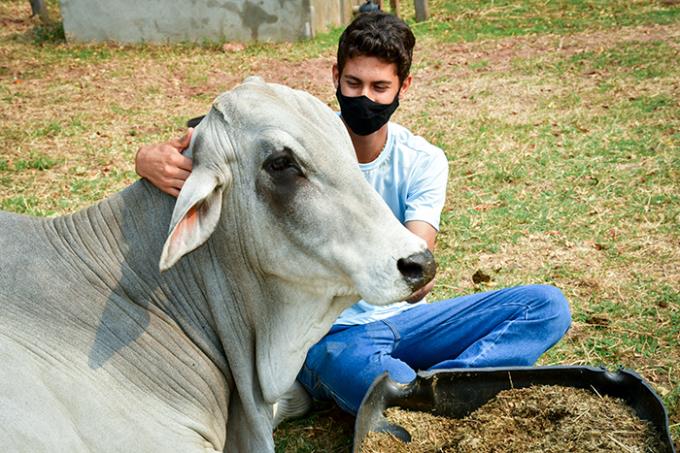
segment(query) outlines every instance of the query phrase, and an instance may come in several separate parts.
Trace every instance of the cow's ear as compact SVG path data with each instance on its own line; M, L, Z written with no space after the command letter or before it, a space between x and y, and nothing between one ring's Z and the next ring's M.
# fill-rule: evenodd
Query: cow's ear
M222 201L223 194L230 184L231 177L223 175L219 176L213 172L201 167L194 169L185 183L178 197L173 213L169 229L169 234L162 251L159 266L161 271L165 271L176 263L181 257L190 252L205 242L213 232L221 215Z

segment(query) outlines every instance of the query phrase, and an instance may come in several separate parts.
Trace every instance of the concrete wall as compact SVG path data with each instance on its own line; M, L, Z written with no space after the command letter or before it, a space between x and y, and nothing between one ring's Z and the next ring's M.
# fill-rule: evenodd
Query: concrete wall
M347 24L351 18L351 8L362 0L61 0L61 11L67 40L74 41L156 42L247 41L294 41L311 37L333 25Z
M352 20L352 7L364 2L361 0L310 0L311 12L311 21L313 34L327 30L329 27L347 24Z

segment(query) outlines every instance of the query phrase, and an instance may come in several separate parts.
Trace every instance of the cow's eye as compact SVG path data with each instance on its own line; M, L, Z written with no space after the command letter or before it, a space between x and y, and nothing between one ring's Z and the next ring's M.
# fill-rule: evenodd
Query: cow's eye
M274 155L265 160L263 167L267 172L274 176L284 173L293 173L297 175L302 175L302 172L298 164L287 154L277 154L279 155Z

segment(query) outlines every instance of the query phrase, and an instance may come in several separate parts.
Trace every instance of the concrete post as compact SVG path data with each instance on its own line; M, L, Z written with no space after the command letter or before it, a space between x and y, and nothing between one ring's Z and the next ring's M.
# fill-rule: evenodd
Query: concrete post
M398 17L399 17L399 0L390 0L390 6L392 13Z
M429 17L429 10L427 0L415 0L416 20L417 22L426 21Z

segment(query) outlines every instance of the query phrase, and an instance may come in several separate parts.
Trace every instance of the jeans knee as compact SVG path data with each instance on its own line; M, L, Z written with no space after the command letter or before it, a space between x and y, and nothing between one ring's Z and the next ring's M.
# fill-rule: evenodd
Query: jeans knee
M553 326L551 327L562 334L567 331L571 323L571 315L568 301L560 289L551 285L531 285L526 288L530 295L530 298L538 309L537 315L543 318Z

